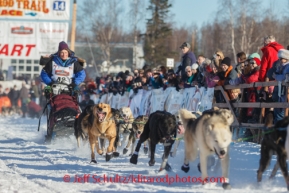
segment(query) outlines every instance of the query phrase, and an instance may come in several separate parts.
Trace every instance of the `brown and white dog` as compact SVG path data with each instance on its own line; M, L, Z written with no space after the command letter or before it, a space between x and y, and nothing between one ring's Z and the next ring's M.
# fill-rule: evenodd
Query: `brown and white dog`
M75 135L77 139L79 145L79 138L82 137L83 139L86 134L88 137L91 149L91 162L96 163L95 154L95 146L98 154L103 155L103 150L99 146L99 139L102 140L102 144L106 138L109 142L106 153L106 161L108 161L114 156L118 156L118 154L115 150L117 134L116 126L115 122L110 105L103 103L99 103L99 104L92 106L87 107L81 114L75 122Z

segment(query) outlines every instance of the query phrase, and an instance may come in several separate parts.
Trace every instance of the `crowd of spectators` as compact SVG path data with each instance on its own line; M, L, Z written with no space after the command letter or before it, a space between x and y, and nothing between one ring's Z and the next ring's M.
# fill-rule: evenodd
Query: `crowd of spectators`
M83 110L89 104L93 104L97 102L91 99L91 95L101 95L107 93L119 94L121 95L132 90L135 94L140 89L156 89L163 88L164 90L168 87L175 87L177 91L184 88L196 87L197 88L201 87L210 88L217 86L234 85L245 83L250 83L268 81L282 81L286 79L286 74L289 73L289 51L276 41L274 36L270 35L264 38L264 44L261 49L262 53L262 57L257 53L248 53L240 52L236 54L237 64L233 60L220 50L216 50L213 56L195 55L191 50L190 43L184 42L180 47L183 54L181 62L176 70L168 68L164 66L159 66L152 68L147 64L141 69L135 69L131 71L120 72L114 76L110 75L103 77L98 77L94 80L86 80L80 87L80 105ZM216 102L225 102L225 98L232 102L240 102L241 95L243 95L243 102L255 102L261 100L262 96L267 95L273 102L283 102L287 99L285 95L284 87L280 86L275 87L255 88L245 89L244 93L239 89L227 90L225 97L220 91L215 91L215 98ZM37 86L32 80L30 88L26 90L22 87L21 91L17 91L13 88L3 91L0 86L0 96L7 95L11 101L12 109L17 109L16 107L20 100L22 106L21 110L24 117L27 112L26 108L31 101L43 107L45 104L45 100L43 96L43 85ZM259 109L247 108L243 113L249 122L258 122ZM274 109L274 121L281 120L284 116L284 109Z
M124 92L132 90L137 93L138 89L146 88L151 89L163 88L164 90L168 87L175 87L177 91L184 88L196 87L197 88L202 87L211 88L216 86L235 85L246 83L262 82L267 81L283 81L286 77L287 67L285 67L289 62L289 51L276 41L274 36L270 35L264 38L264 44L261 49L262 53L262 57L257 53L245 53L241 51L236 54L237 63L234 63L232 59L225 54L220 50L216 50L213 57L201 55L196 56L190 49L190 44L185 42L180 46L183 56L180 64L175 71L164 66L159 66L151 69L147 64L141 69L134 69L131 73L130 71L120 72L114 76L109 75L105 77L97 77L95 81L88 81L82 88L83 95L90 94L99 94L110 93L123 95ZM286 98L282 89L278 92L278 85L275 88L271 87L246 89L242 94L240 89L232 89L227 91L225 96L219 91L215 91L215 98L216 102L225 102L225 97L231 102L240 102L241 95L244 95L243 102L258 102L264 95L276 102L285 101ZM258 122L260 109L248 108L241 112L245 115L248 122ZM284 116L284 109L274 109L275 122Z

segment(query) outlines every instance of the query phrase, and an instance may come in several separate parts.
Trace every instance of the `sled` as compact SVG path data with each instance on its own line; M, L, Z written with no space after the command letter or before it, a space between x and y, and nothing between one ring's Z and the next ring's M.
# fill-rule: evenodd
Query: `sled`
M74 93L72 86L66 84L60 83L56 83L51 86L46 88L45 91L46 97L48 101L44 110L44 113L46 110L47 124L47 134L45 137L45 143L49 143L53 140L59 138L68 137L74 134L74 122L76 118L81 112L80 107L78 103L78 93ZM40 120L39 123L40 126ZM39 132L39 126L38 129Z

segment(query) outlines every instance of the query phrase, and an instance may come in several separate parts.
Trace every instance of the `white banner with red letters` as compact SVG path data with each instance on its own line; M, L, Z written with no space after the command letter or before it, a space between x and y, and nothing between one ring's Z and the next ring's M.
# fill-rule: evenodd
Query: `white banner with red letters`
M67 41L68 37L68 30L69 26L68 22L64 23L56 22L28 22L0 21L0 58L27 59L39 59L43 55L49 55L57 51L59 42L63 41Z
M70 14L71 10L70 5L71 0L0 0L0 20L8 19L23 20L34 20L32 21L39 20L64 20L68 21L70 18Z

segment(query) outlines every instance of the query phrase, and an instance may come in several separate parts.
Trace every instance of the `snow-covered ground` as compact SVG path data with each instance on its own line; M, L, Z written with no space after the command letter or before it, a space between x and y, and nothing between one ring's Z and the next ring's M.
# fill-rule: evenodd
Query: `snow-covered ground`
M98 164L90 164L90 150L87 142L83 144L80 148L77 148L76 141L72 135L70 139L57 140L54 144L48 145L44 144L44 137L46 133L46 128L45 116L42 120L40 132L37 132L38 123L38 119L14 117L0 117L0 192L70 192L182 192L224 192L220 183L209 183L204 186L197 182L185 182L188 177L195 178L201 177L196 167L198 160L190 164L191 169L188 173L184 173L180 168L183 163L183 140L175 158L169 157L169 162L173 168L171 172L167 172L157 173L160 166L162 151L162 145L157 145L156 158L156 164L152 167L148 166L148 156L141 151L137 165L129 164L129 155L122 155L118 158L114 158L110 161L106 162L104 157L97 155ZM236 143L231 145L230 160L230 182L233 189L227 192L241 193L239 192L259 192L287 192L286 185L280 171L278 171L276 178L270 182L268 178L276 159L275 155L269 169L264 173L262 184L258 186L256 180L256 172L258 168L260 155L260 145L242 142L244 143ZM219 168L214 171L209 171L210 177L221 177L221 172ZM139 182L137 177L154 179L159 182ZM107 182L100 178L105 176L114 177L113 182ZM183 180L184 182L175 182L170 185L166 179L177 180Z

